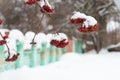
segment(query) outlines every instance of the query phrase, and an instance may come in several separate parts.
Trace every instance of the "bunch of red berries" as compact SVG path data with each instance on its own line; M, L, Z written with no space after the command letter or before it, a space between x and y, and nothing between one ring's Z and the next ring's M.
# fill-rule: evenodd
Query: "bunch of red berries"
M74 12L70 19L70 23L74 24L78 24L79 25L80 23L80 27L78 29L79 32L93 32L99 29L98 28L98 27L96 19L91 16L88 16L82 13L78 12ZM81 25L82 25L82 26L81 27Z
M98 30L98 25L96 24L97 25L86 27L88 28L84 27L80 27L79 26L78 31L83 32L92 32Z
M68 45L69 42L68 41L67 36L61 33L60 33L56 35L55 35L51 41L50 40L50 44L58 48L63 48Z
M40 11L41 13L50 14L54 12L54 10L50 4L49 4L48 0L29 0L25 2L24 3L24 4L29 5L38 4L40 8Z
M50 14L53 13L54 9L47 5L43 5L40 10L42 13Z
M12 58L8 57L4 60L8 62L13 62L17 60L17 59L20 54L18 53L16 54L15 54L11 57Z

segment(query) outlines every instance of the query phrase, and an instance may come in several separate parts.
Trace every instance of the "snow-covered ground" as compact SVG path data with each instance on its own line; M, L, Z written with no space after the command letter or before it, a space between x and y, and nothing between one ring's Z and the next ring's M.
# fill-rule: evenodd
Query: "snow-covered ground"
M49 64L45 66L40 66L35 68L31 68L25 67L25 66L20 69L16 70L12 70L5 72L1 73L0 76L0 80L120 80L120 75L119 77L120 71L120 52L115 52L109 53L105 50L104 49L99 53L101 54L95 54L94 50L87 53L82 55L83 54L71 53L67 53L62 56L59 62L54 62L56 63Z

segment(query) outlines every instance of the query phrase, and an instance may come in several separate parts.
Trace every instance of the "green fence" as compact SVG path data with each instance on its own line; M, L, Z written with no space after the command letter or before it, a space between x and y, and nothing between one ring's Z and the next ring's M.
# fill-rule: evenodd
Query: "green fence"
M46 43L42 43L41 46L41 48L40 49L36 48L36 45L32 45L31 49L27 50L23 50L23 45L24 45L21 41L20 43L17 39L16 44L16 49L17 53L20 53L20 55L18 59L16 60L18 61L12 62L7 62L3 61L5 60L5 53L4 46L0 46L0 72L6 71L7 70L16 69L26 65L27 66L33 68L31 67L35 67L41 65L41 66L51 63L58 61L59 61L59 60L61 56L62 55L67 52L66 49L67 51L66 47L61 49L62 48L57 48L53 46L50 45L48 48ZM74 47L73 51L79 53L83 53L83 51L82 47L83 43L81 41L75 40L74 39L73 45L74 43L73 49Z
M36 46L37 45L32 45L31 49L29 50L23 50L23 43L22 43L18 41L16 41L16 49L17 53L20 53L20 55L18 59L16 60L18 61L12 62L5 62L5 53L4 46L0 46L0 72L6 71L7 70L16 69L26 65L27 66L31 67L35 67L41 65L41 66L44 65L54 62L59 60L61 55L66 52L64 51L67 49L63 48L64 49L57 48L53 46L49 46L48 48L46 43L42 43L41 45L41 49L37 49Z
M82 54L84 52L83 49L83 42L78 40L74 40L73 47L73 51L77 53Z

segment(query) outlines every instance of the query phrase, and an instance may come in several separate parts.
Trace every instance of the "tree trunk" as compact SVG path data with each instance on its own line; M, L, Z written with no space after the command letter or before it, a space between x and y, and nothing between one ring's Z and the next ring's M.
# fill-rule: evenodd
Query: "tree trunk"
M98 54L101 49L101 45L100 42L101 44L100 40L99 35L98 35L94 33L90 33L91 38L93 42L94 47L97 54Z

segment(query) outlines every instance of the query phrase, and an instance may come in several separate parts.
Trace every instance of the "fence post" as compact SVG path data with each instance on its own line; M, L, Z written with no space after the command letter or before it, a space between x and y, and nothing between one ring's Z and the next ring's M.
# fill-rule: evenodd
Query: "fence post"
M59 60L62 54L62 49L60 48L56 48L56 61L60 61Z
M78 40L74 40L74 49L73 50L77 53L83 53L83 47L82 49L83 43L83 42Z
M4 61L4 55L5 57L4 52L4 46L0 46L0 72L3 72L4 70L4 64L5 66Z
M55 61L55 55L56 57L55 53L56 55L55 47L51 45L50 44L49 53L49 63L51 63Z
M32 45L30 55L30 59L29 66L32 67L36 66L37 64L37 52L36 45Z
M16 61L15 62L15 69L20 68L22 66L23 66L24 63L23 58L24 58L23 51L23 43L22 43L18 40L16 40L16 52L20 54L20 55Z
M31 52L32 51L28 49L23 51L24 53L23 52L24 56L24 60L23 58L24 64L25 65L29 67L30 67L30 59L31 55L30 57Z
M45 54L46 50L46 43L41 43L41 48L42 46L40 53L40 65L45 65L45 64L46 52Z

